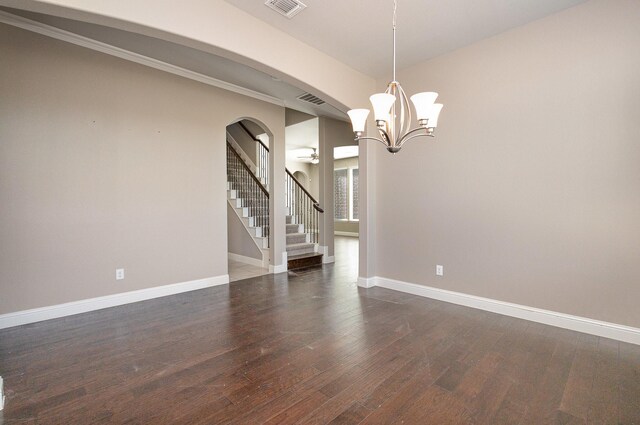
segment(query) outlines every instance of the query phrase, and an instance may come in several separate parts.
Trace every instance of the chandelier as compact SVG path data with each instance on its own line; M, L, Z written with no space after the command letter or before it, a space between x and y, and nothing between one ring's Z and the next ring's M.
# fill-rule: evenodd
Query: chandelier
M423 92L415 94L410 98L415 108L417 120L419 127L412 129L412 114L408 99L400 84L396 79L396 17L397 1L394 0L393 23L393 80L389 83L385 92L372 95L370 99L374 112L375 121L380 137L363 137L367 117L370 111L366 109L354 109L347 112L351 120L356 141L365 140L375 140L385 145L388 151L395 154L402 148L403 144L409 140L422 136L434 137L434 130L437 126L438 118L443 105L434 103L439 93L434 92Z

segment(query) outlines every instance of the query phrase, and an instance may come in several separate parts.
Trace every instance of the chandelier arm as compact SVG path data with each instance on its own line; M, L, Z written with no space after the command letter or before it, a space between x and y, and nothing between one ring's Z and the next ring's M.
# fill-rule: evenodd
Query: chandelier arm
M426 130L422 128L418 128L411 131L404 136L399 143L400 147L402 147L404 143L408 141L409 140L420 137L432 137L434 136L430 136L428 133L422 134L414 134L410 136L409 135L418 131L423 130L427 131Z
M382 137L382 139L384 142L388 147L393 146L393 144L388 132L383 128L380 128L379 126L378 130Z

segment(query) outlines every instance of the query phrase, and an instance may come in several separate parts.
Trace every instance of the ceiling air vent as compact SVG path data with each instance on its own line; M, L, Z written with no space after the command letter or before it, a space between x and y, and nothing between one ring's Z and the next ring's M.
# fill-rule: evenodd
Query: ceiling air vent
M300 1L296 0L266 0L265 5L274 10L280 14L290 19L306 8L306 5Z
M297 97L297 99L317 105L321 105L325 103L323 100L309 93L303 93L303 94Z

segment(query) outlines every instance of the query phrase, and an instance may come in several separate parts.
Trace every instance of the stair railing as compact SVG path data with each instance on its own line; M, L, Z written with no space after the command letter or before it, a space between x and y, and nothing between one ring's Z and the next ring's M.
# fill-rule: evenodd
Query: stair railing
M305 232L309 234L311 243L318 243L319 237L319 213L325 213L316 200L302 185L293 175L289 170L285 169L286 173L286 206L291 216L295 217L297 224L303 224Z
M241 199L242 204L241 207L245 207L249 209L249 217L253 217L253 222L249 226L261 228L261 234L256 236L266 237L268 247L269 233L269 193L229 142L227 142L227 181L232 184L232 189L237 191L237 197Z
M303 186L293 175L289 170L285 168L286 174L285 178L286 190L286 205L290 215L296 217L297 224L303 224L306 232L310 234L310 243L318 243L319 239L319 214L324 212L317 201ZM268 182L269 156L269 149L262 141L252 134L245 124L240 121L238 123L243 130L257 143L257 159L256 164L257 170L256 174L266 182Z
M264 185L268 188L269 154L269 148L258 138L251 133L251 132L242 121L237 122L243 130L256 142L256 174L258 178L265 182Z

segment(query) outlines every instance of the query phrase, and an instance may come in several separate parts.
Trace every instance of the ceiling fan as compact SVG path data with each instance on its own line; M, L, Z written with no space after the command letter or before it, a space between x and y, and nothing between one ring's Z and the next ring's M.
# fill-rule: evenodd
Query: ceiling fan
M311 148L313 152L308 156L304 156L298 157L298 159L309 160L313 164L318 164L319 162L319 155L317 152L317 148Z

